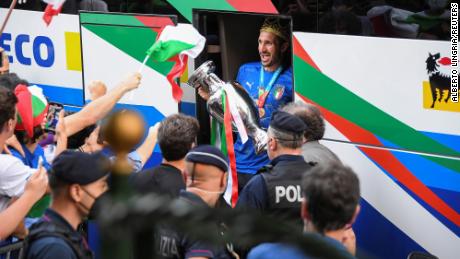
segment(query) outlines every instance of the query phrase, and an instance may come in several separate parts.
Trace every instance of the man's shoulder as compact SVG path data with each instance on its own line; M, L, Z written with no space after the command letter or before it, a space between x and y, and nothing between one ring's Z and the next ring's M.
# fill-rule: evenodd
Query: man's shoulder
M40 238L35 241L31 243L26 258L36 258L41 259L50 258L54 258L73 259L77 257L71 247L61 238L52 236Z
M322 163L340 162L340 160L336 154L331 150L327 147L317 141L309 141L311 142L306 142L302 147L302 155L307 162Z
M242 190L237 203L237 208L249 207L262 209L265 206L267 193L266 185L262 175L261 174L257 174L252 177L250 181L246 184Z
M259 62L248 62L250 63L246 63L240 66L239 71L242 72L252 72L260 70L261 66L261 63Z
M289 67L283 70L282 73L283 76L292 76L293 70L292 71L292 66L289 66Z
M19 158L8 154L0 154L0 179L3 179L0 182L5 181L9 181L13 180L22 181L26 179L35 169L30 168L30 167L25 165Z
M152 168L147 169L139 173L145 177L144 180L147 179L157 179L161 177L167 177L167 178L176 176L175 175L175 174L179 174L180 176L180 170L172 166L164 165L163 163Z
M142 193L155 192L159 192L161 193L171 191L175 196L179 194L178 193L179 189L185 189L185 184L183 180L182 175L180 170L172 166L164 165L158 165L156 167L144 170L135 175L134 179L132 180L135 188Z
M264 186L265 181L264 183L263 173L265 173L269 171L270 170L263 171L259 170L257 174L252 177L243 189L243 190L247 188L248 190L252 190L261 188L261 186Z
M13 164L21 161L18 157L8 154L0 154L0 162L2 162L2 165Z

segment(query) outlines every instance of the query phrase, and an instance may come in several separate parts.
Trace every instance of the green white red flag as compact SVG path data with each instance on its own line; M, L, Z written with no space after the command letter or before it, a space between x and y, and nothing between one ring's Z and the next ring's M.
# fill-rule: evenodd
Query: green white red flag
M172 87L173 97L178 103L182 97L182 90L176 82L175 80L184 72L187 63L188 57L195 58L201 53L205 45L205 38L190 24L179 24L176 26L170 26L172 25L165 26L158 36L156 42L147 50L146 54L156 61L160 62L164 62L168 60L176 62L167 76L166 76Z
M228 156L230 164L229 168L227 186L226 190L224 194L224 198L228 204L235 208L238 198L238 181L236 167L236 159L234 149L234 144L232 130L232 114L230 110L229 100L227 95L225 91L222 91L222 100L224 115L224 123L220 124L212 117L211 140L211 145L218 146L224 155Z

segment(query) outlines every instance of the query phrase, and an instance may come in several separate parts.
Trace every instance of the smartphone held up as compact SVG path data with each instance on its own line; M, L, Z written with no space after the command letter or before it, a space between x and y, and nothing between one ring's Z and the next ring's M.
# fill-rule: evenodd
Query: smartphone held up
M47 114L45 130L46 132L50 132L55 133L57 124L58 124L59 116L60 111L63 109L63 105L59 103L51 102L49 102L49 109Z

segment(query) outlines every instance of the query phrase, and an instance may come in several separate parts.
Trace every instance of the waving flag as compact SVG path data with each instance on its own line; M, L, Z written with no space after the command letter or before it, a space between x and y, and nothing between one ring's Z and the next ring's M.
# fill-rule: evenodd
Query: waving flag
M48 26L51 23L53 16L57 16L61 11L63 3L64 5L65 0L43 0L44 2L48 4L44 12L43 19Z
M159 35L157 40L147 51L147 56L150 56L154 61L163 62L169 60L174 61L175 63L171 70L166 76L172 87L173 97L178 103L182 97L182 90L175 81L185 70L188 56L195 58L200 54L204 47L206 39L190 24L180 24L176 26L166 26Z

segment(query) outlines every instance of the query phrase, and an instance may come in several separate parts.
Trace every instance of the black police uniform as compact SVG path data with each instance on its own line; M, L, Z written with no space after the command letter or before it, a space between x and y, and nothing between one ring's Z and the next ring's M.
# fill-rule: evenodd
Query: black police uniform
M51 209L47 209L43 218L32 226L28 235L24 242L24 253L27 259L49 259L53 258L66 259L90 259L95 257L89 248L86 241L79 232L75 231L69 223L60 215Z
M300 185L302 176L311 169L311 165L306 162L301 155L290 155L286 154L279 156L272 160L270 164L259 170L257 175L245 186L241 193L237 204L237 208L252 208L273 216L283 222L296 224L300 229L303 224L300 216L301 198L301 190ZM278 111L273 114L270 126L278 130L292 134L293 136L301 138L307 126L297 117L288 113Z
M237 204L237 208L252 208L280 219L280 221L293 223L299 226L303 225L300 215L301 199L301 190L300 185L302 176L310 170L311 165L305 162L302 156L290 155L281 155L273 160L270 164L262 168L258 173L248 184L241 193Z

